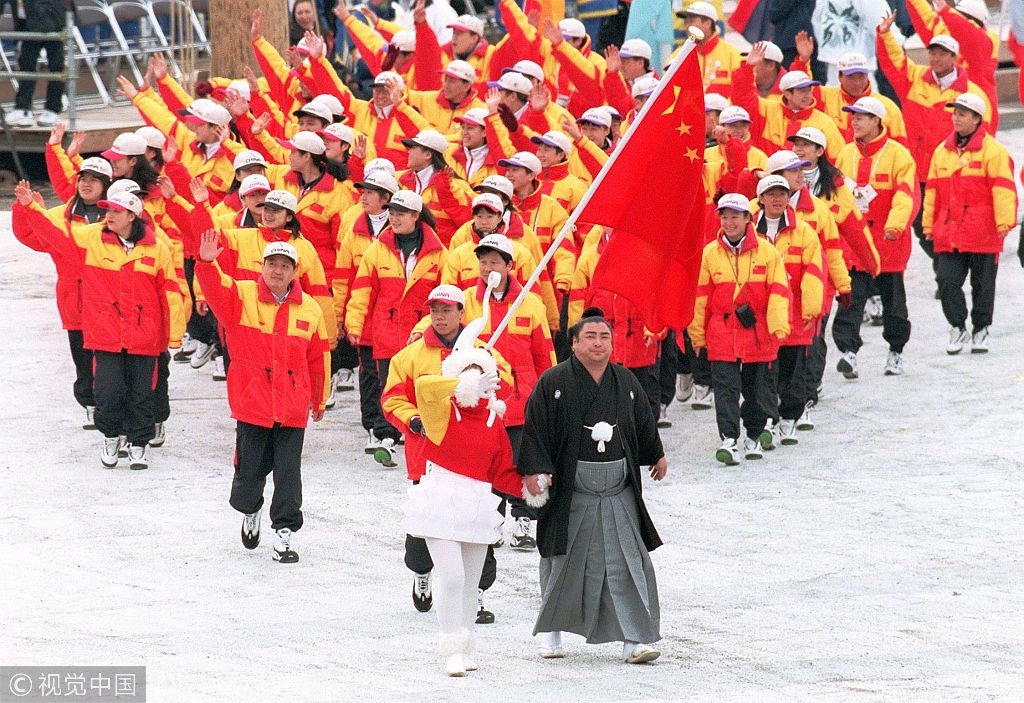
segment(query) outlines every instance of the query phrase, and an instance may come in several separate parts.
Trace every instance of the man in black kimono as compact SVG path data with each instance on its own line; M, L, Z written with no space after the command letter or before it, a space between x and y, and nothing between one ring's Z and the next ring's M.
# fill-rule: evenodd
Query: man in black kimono
M613 332L599 309L590 308L570 331L573 355L542 375L529 397L518 468L523 475L529 504L542 505L537 526L542 603L534 634L541 634L540 654L546 658L564 657L560 635L565 630L585 637L588 643L623 641L623 660L629 663L653 662L661 653L648 645L659 640L660 613L655 575L648 553L662 544L642 499L641 466L649 466L652 479L661 481L667 473L667 463L648 399L638 380L626 368L609 362Z

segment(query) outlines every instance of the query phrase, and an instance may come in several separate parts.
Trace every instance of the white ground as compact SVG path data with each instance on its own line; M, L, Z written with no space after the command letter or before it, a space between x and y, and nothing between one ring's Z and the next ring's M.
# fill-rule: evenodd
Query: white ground
M99 467L99 433L83 431L70 388L72 367L52 299L53 270L47 257L28 252L5 231L0 237L0 428L0 529L7 551L0 581L0 664L147 665L152 701L275 700L314 701L387 700L956 701L1019 700L1024 682L1024 493L1021 488L1024 373L1024 276L1016 258L1017 232L1010 235L1001 272L991 354L948 357L942 351L947 332L924 257L916 249L907 278L913 331L904 378L882 377L885 351L878 328L865 328L861 381L845 382L830 366L816 431L802 434L800 447L775 450L765 461L726 469L714 463L714 414L671 407L674 427L664 432L671 472L663 484L645 486L647 500L667 545L652 554L660 581L664 656L651 667L627 667L617 661L618 647L570 640L565 661L540 661L530 637L538 600L536 555L499 550L499 580L487 597L498 623L478 628L480 671L463 680L443 677L436 647L436 618L413 611L399 525L405 473L382 470L364 455L354 393L307 435L304 472L306 526L299 534L300 564L272 563L268 543L249 553L239 543L240 516L227 505L233 436L222 384L212 382L209 371L174 365L171 381L172 413L166 447L151 451L152 469L137 473ZM1024 129L1002 135L1021 162Z

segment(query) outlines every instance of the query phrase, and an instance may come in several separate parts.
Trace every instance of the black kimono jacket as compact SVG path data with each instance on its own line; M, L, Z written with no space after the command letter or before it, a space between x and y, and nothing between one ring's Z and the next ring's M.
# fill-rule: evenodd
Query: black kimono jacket
M549 502L540 510L537 531L539 552L543 558L566 554L569 516L584 422L585 389L581 388L572 365L583 368L574 356L542 373L528 400L518 468L522 475L549 473L553 476ZM629 470L629 479L638 501L641 536L649 552L662 544L642 498L641 466L653 465L665 454L645 392L632 372L620 365L610 362L605 374L613 374L618 392L617 431L623 443Z

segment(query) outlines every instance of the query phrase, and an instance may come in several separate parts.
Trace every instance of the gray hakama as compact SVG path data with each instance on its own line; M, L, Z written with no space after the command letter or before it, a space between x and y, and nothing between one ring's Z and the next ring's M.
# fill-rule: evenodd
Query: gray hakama
M652 563L641 536L637 497L627 479L627 464L625 458L608 462L578 461L568 527L568 546L565 554L540 559L541 607L534 633L564 631L584 636L590 644L618 641L653 643L660 639L660 612L655 574Z

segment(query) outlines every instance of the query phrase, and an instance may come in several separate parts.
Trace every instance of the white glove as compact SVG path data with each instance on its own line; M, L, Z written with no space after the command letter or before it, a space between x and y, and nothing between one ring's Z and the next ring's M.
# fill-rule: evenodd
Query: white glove
M495 371L487 371L482 373L480 379L480 390L483 395L489 395L497 389L500 379L499 374Z

